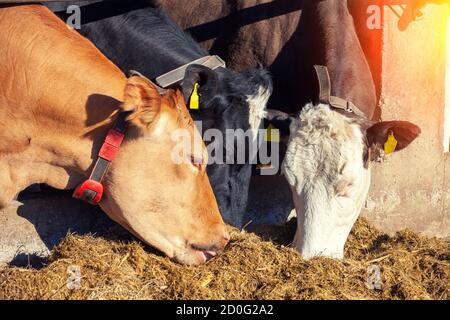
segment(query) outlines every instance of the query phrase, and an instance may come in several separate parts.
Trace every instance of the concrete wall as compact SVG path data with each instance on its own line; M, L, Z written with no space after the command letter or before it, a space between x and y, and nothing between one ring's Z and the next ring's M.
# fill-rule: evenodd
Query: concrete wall
M421 136L409 148L388 157L385 162L373 165L373 182L363 215L388 232L392 232L407 227L428 235L443 236L450 236L450 155L443 152L446 73L446 42L447 16L446 7L430 5L425 8L423 19L410 25L406 31L400 31L397 26L398 18L391 10L385 7L384 12L383 42L381 75L380 116L382 120L407 120L418 124L422 130Z

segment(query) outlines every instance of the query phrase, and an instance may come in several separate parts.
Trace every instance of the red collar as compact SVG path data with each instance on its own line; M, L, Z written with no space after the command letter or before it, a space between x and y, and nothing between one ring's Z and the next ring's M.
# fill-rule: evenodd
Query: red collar
M73 194L74 198L83 200L93 205L97 205L101 201L104 189L102 181L111 163L116 157L124 138L127 125L126 118L130 112L120 112L113 126L109 131L101 147L94 167L88 179L86 180L76 188Z

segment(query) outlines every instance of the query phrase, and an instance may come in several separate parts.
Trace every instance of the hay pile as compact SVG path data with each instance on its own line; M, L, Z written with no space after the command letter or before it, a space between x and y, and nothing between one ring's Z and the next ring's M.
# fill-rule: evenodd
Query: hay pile
M107 240L101 237L69 235L53 252L46 267L39 269L8 267L0 271L0 299L450 299L450 242L422 237L410 231L401 231L392 238L374 229L361 218L353 229L346 248L346 259L341 262L321 257L306 262L292 249L266 241L255 235L232 230L232 240L226 251L205 265L198 267L186 267L172 262L166 258L149 251L139 241ZM80 289L71 290L67 288L67 268L71 265L79 265L82 277ZM368 265L378 265L381 271L382 282L379 290L367 289ZM289 225L282 228L282 235L277 240L291 239L294 226ZM274 235L274 229L269 232L266 227L264 234Z

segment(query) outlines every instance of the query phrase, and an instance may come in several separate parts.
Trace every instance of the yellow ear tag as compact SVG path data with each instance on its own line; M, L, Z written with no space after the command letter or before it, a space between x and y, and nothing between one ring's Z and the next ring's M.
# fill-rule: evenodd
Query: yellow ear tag
M276 127L271 124L269 124L269 125L265 131L264 136L264 141L269 142L280 142L280 136L279 132L276 128Z
M384 152L386 155L394 152L396 149L398 142L394 135L394 134L391 130L386 141L384 145Z
M189 108L191 109L195 109L195 110L199 109L199 102L198 87L198 83L195 83L194 86L194 88L190 98Z

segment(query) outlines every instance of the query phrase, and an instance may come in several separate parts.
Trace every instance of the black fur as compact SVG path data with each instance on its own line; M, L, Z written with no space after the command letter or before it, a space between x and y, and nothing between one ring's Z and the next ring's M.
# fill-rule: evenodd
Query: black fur
M208 54L164 13L144 0L133 1L109 2L87 1L59 4L48 4L62 19L66 18L65 8L71 4L81 5L81 14L82 24L80 33L89 39L111 60L126 73L130 70L136 70L151 79ZM203 120L203 129L216 128L225 134L225 129L249 129L249 108L247 97L256 94L261 86L272 92L272 83L268 72L262 69L254 69L239 73L225 68L213 70L193 66L187 74L196 79L183 87L185 96L188 96L195 81L200 80L200 110L192 113L194 120ZM237 227L241 227L246 208L248 191L253 165L247 164L237 165L213 164L208 166L207 171L223 217L226 222ZM245 143L241 141L234 141L233 144Z

